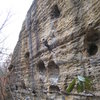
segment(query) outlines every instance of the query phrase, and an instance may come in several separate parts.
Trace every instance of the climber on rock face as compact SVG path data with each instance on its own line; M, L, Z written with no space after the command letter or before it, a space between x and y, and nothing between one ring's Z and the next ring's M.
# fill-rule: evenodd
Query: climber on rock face
M49 44L48 45L48 41L45 39L43 39L43 44L47 47L49 51L53 51L52 50Z

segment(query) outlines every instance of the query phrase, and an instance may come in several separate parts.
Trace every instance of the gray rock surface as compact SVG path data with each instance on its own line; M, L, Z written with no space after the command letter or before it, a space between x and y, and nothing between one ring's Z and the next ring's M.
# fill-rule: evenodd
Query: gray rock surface
M25 21L23 23L22 28L20 32L19 39L17 43L13 53L12 61L11 63L15 66L13 72L10 76L10 80L13 82L12 86L17 85L18 86L18 90L14 90L15 97L18 99L23 100L28 97L33 100L100 100L97 98L78 98L71 96L65 96L53 93L52 95L48 92L51 90L53 91L64 90L66 86L70 83L72 79L78 75L84 75L90 77L93 81L93 87L95 87L93 93L97 94L95 95L100 95L100 0L34 0L34 1L29 10L27 13ZM43 40L47 40L47 44L43 44Z

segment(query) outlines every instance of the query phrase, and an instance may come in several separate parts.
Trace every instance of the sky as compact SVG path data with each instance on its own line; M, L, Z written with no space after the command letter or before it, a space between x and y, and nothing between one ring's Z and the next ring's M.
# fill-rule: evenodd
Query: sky
M9 11L10 18L9 16L9 18L6 25L3 29L4 30L0 31L0 42L4 40L4 42L0 44L0 47L7 48L7 52L9 53L14 51L13 50L18 40L18 38L22 25L23 22L26 16L27 12L31 5L33 1L34 0L0 0L0 25L2 24L6 17Z

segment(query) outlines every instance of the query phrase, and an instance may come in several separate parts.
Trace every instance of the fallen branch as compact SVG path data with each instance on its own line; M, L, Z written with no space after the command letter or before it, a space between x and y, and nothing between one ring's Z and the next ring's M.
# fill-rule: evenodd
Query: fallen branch
M52 93L50 94L55 93L56 93L60 95L71 96L69 95L73 96L77 96L90 97L99 97L100 99L100 95L96 95L91 93L67 93L63 91L59 92L61 91L57 92L50 92L46 91L43 93Z
M97 95L90 93L67 93L63 91L61 91L61 94L68 96L69 95L78 96L91 97L99 97L100 99L100 96L98 95Z

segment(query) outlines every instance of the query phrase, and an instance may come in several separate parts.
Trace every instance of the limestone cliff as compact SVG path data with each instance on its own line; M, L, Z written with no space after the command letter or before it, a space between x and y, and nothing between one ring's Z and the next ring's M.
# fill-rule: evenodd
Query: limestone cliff
M85 97L81 98L81 99L74 96L69 96L67 97L63 95L54 93L52 94L48 93L50 92L57 92L64 91L73 78L79 75L89 76L93 81L93 85L95 88L93 92L97 95L99 95L100 93L100 37L100 0L34 0L32 5L27 13L25 21L23 23L22 28L20 32L19 39L15 48L14 51L12 59L11 65L13 65L13 71L10 76L11 84L12 91L14 91L13 94L15 94L16 100L36 100L65 100L66 98L70 98L67 100L85 100L90 99ZM91 100L99 100L99 98L93 97L92 96Z

